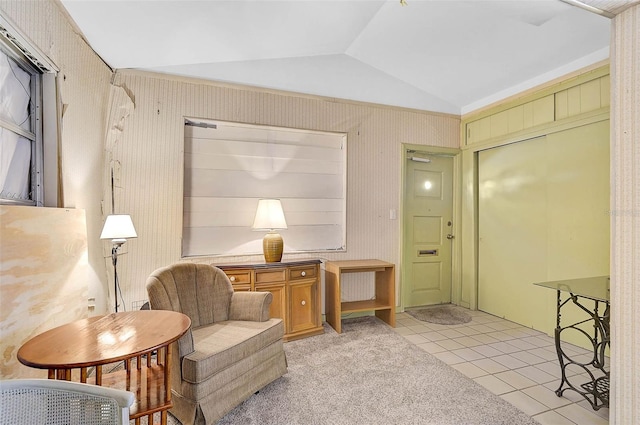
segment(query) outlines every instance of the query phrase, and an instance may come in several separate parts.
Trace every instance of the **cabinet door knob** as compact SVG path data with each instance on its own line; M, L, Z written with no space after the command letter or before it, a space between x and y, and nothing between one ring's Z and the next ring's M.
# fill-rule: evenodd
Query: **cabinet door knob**
M231 282L233 282L237 279L236 278L235 276L231 276L230 279Z
M305 277L306 276L306 272L304 271L302 271L301 274L302 277Z
M302 300L301 303L302 306L306 305L306 301Z

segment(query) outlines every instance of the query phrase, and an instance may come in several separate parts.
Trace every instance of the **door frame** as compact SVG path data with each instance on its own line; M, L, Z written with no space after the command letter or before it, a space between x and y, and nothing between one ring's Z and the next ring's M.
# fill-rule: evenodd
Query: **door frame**
M407 155L408 150L427 155L438 155L451 157L453 161L452 183L453 191L452 205L453 213L453 233L456 237L452 240L451 265L451 300L453 304L469 307L468 302L463 301L461 296L462 278L460 241L457 235L461 233L461 202L462 196L461 149L430 146L406 143L401 143L401 168L401 180L399 221L400 231L399 256L400 260L399 269L399 298L400 302L399 311L404 311L405 303L405 291L404 285L406 269L404 265L404 248L406 225L404 215L406 198L405 193L406 189Z

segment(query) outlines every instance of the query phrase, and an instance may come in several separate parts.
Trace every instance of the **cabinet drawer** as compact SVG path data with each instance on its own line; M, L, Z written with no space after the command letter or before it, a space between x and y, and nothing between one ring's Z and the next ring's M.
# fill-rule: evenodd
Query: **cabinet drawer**
M251 285L249 284L234 284L232 285L234 292L248 291L251 291Z
M229 278L232 284L235 285L246 284L251 285L251 271L245 270L240 271L232 270L225 270L225 273Z
M315 278L317 275L317 266L304 266L306 267L291 268L289 272L289 279L292 281L303 279Z
M284 282L286 279L286 272L285 268L280 270L256 271L256 284L274 282Z

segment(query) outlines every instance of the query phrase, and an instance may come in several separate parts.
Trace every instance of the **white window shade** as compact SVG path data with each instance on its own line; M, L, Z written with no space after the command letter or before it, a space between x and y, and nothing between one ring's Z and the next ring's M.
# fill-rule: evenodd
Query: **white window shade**
M288 228L279 231L285 242L284 253L335 251L345 250L346 190L346 134L332 133L214 121L188 120L185 129L183 245L183 256L261 254L263 233L251 230L259 198L280 199Z

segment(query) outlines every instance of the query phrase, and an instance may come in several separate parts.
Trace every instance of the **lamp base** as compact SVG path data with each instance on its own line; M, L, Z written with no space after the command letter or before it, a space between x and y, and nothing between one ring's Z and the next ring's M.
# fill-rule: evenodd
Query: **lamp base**
M280 234L273 232L268 232L263 239L263 251L266 262L280 262L282 258L283 250L283 240Z

